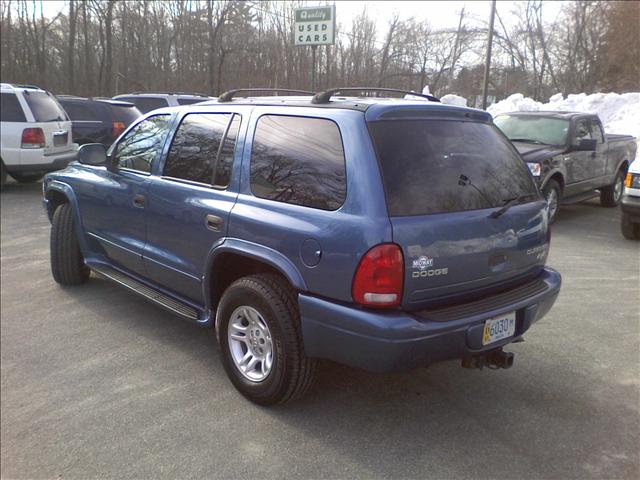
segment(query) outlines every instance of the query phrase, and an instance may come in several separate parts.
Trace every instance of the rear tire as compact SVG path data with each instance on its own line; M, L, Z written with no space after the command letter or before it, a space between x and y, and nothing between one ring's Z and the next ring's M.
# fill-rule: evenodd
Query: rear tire
M612 184L613 185L601 188L600 201L602 206L609 208L618 206L621 200L623 192L625 172L623 170L619 170L616 175Z
M547 183L542 190L544 197L547 202L549 210L549 223L553 223L556 219L559 211L562 194L562 190L560 184L554 179L550 179Z
M622 211L621 224L621 230L623 235L626 239L633 240L640 240L640 223L634 223L632 220L630 215Z
M295 294L289 286L281 277L271 274L260 274L242 278L236 281L224 292L218 308L219 336L223 365L232 383L240 393L253 402L262 405L270 405L287 402L303 396L313 383L317 367L317 361L306 357L302 341L299 316Z
M11 174L12 177L19 183L31 183L36 181L42 178L43 174Z
M55 281L60 284L65 285L77 285L86 282L90 275L90 270L85 264L81 253L76 235L75 228L74 214L70 205L65 203L59 206L55 211L52 220L51 236L50 238L51 270Z

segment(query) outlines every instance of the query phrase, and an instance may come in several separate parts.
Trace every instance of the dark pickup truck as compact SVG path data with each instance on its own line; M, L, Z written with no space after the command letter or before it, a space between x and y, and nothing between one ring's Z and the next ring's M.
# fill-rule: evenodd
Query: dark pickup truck
M574 203L600 196L601 204L606 207L615 207L620 203L625 175L630 164L635 158L637 146L633 136L605 134L602 124L597 115L571 112L517 112L498 115L493 121L506 134L523 157L549 204L549 214L551 221L555 220L561 203L566 204Z

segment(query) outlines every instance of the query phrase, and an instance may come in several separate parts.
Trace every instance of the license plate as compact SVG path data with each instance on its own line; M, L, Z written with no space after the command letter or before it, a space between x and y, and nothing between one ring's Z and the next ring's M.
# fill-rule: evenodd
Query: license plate
M501 316L486 320L483 333L483 345L487 345L506 338L513 336L515 332L515 328L516 312L511 312Z
M53 140L54 146L65 146L67 143L68 137L68 133L60 133L58 134L54 134L53 136Z

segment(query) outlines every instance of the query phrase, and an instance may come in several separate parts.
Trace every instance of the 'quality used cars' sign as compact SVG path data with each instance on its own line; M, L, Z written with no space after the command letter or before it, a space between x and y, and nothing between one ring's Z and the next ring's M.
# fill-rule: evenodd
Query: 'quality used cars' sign
M299 8L295 10L294 41L295 45L330 45L334 44L335 36L335 6L328 6L324 7L315 7Z

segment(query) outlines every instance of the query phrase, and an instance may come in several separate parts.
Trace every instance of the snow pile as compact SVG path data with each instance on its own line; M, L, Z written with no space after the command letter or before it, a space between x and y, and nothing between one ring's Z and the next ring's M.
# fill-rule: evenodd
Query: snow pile
M608 93L599 93L588 95L584 93L567 95L566 99L559 93L552 96L547 103L540 103L519 93L511 95L507 98L488 107L487 111L494 116L502 113L518 111L536 111L540 110L559 111L570 111L592 113L597 114L603 123L606 133L633 135L640 142L640 91L626 94Z
M451 105L463 107L467 107L467 100L464 98L454 94L447 94L440 98L441 103Z

